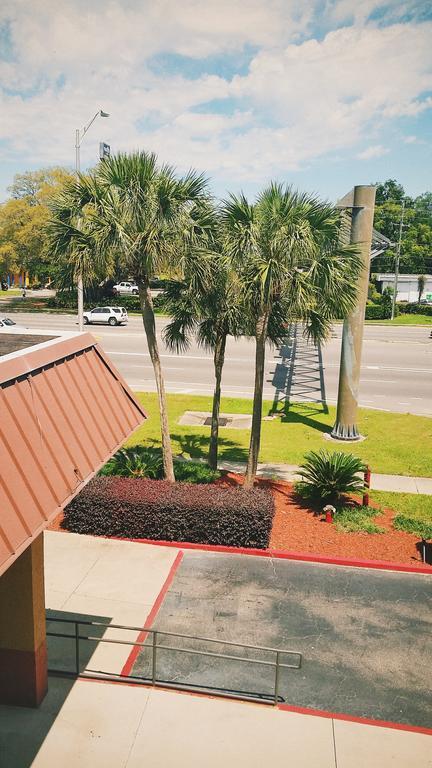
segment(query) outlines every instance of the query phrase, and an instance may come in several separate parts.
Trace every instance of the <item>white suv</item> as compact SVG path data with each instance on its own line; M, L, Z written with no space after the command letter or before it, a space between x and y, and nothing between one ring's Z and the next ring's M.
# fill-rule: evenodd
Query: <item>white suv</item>
M139 295L139 290L137 285L133 283L127 281L123 281L118 284L114 285L113 288L114 293L119 295L123 294L130 295Z
M89 311L83 313L83 318L84 324L102 323L114 326L128 322L128 317L126 309L123 307L115 307L111 306L109 307L97 307Z

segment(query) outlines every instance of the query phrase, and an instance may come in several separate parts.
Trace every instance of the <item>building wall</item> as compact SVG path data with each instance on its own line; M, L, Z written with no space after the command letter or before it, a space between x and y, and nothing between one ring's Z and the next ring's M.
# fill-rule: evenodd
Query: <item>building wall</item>
M399 278L398 282L397 301L406 301L412 303L418 302L418 287L417 276L413 276L413 279ZM429 294L429 300L432 300L432 279L426 280L424 291L422 295L422 300L427 299ZM381 287L381 292L387 287L393 288L394 284L394 277L390 275L388 279L384 278L379 280Z

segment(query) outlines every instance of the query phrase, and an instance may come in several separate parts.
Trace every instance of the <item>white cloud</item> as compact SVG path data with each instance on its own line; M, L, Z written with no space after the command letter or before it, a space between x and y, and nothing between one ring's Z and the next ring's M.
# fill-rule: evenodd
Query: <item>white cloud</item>
M416 136L414 135L407 135L409 136L405 136L403 140L405 144L413 144L418 142L418 140Z
M358 154L356 158L363 160L368 160L378 158L385 155L389 153L389 149L381 145L375 145L367 148Z
M114 150L147 147L182 168L193 165L235 184L243 179L258 180L303 168L316 158L368 145L357 157L368 159L387 153L381 133L397 118L417 115L432 106L432 99L423 96L432 90L430 42L432 23L398 23L380 27L363 20L382 5L382 1L329 0L324 24L346 23L318 39L311 37L315 15L322 3L293 0L168 0L118 1L84 0L10 0L2 5L0 18L9 18L15 60L0 56L0 142L0 156L5 160L73 164L74 129L87 121L99 107L111 113L110 119L95 123L82 145L82 167L96 161L98 140L107 140ZM255 51L246 75L201 74L188 80L181 70L159 74L149 64L155 54L177 53L199 61L208 56L225 56L245 50ZM386 5L391 19L399 14L402 5L392 1ZM219 100L218 112L211 111L211 101Z

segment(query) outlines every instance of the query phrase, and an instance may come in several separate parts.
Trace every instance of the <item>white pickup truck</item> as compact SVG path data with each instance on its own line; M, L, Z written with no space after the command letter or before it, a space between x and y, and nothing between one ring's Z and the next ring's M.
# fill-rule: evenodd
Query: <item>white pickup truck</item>
M113 292L118 295L138 295L139 291L138 286L132 282L124 281L113 286Z

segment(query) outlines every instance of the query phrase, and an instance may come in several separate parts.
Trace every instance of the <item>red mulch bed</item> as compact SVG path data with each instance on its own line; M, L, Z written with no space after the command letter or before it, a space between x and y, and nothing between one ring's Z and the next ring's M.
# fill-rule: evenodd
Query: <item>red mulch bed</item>
M316 516L310 508L295 494L292 483L262 479L258 482L271 488L274 494L276 511L271 534L270 549L275 550L330 556L361 560L378 560L405 564L415 567L425 567L416 546L419 540L415 535L403 531L393 530L392 521L396 513L388 508L376 518L376 524L385 529L383 534L351 533L337 531L335 525L326 523L322 516ZM243 477L228 472L219 482L241 484Z
M292 483L263 479L255 481L272 489L275 500L275 514L269 548L275 550L318 555L332 556L360 560L377 560L405 564L414 567L429 567L422 562L420 551L415 548L419 540L415 535L403 531L393 530L392 521L396 513L390 509L385 509L382 515L377 512L376 524L385 529L383 534L351 533L339 532L333 524L324 523L323 516L316 516L310 508L295 494ZM243 483L243 476L232 473L225 473L218 482L222 484L236 485ZM61 512L48 527L50 530L65 531L61 527L64 512Z

